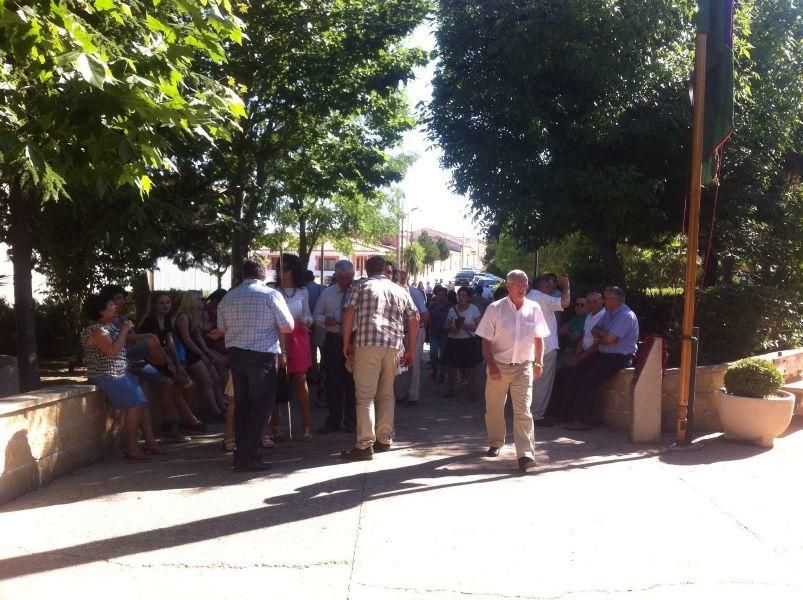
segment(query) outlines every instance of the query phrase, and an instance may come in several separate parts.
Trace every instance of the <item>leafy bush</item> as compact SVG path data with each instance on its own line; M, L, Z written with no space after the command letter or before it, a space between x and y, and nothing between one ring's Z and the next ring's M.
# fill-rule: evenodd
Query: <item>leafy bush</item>
M753 359L749 358L738 361L727 368L724 378L724 382L727 392L739 396L761 398L777 393L784 382L783 376L773 363L764 359Z

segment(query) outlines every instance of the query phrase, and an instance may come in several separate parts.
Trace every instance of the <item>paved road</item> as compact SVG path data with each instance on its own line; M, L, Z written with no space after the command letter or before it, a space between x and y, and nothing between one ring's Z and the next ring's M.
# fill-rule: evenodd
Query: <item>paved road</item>
M799 419L771 451L714 437L690 451L678 452L630 444L622 432L605 429L570 434L557 428L537 430L539 467L524 476L518 472L510 443L498 459L484 458L483 403L467 401L464 387L455 399L441 400L442 388L427 383L418 407L397 407L397 443L392 451L365 463L341 464L336 452L351 446L352 436L337 433L264 451L275 467L267 476L232 473L229 456L221 453L219 436L198 439L146 464L129 464L118 454L0 507L0 600L22 600L54 597L166 599L307 598L339 599L660 598L803 598L803 527L803 423Z

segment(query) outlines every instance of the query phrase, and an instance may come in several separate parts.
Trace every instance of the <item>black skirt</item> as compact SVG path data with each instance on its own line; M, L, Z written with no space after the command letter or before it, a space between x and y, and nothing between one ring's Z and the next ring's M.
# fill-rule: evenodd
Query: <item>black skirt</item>
M443 364L451 368L458 368L462 369L475 367L482 362L481 345L481 340L479 337L462 338L448 338L446 344L443 356Z

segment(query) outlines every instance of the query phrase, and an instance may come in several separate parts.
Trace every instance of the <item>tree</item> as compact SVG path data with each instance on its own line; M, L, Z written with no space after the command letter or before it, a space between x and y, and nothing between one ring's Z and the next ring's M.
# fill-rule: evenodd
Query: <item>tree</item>
M217 62L224 61L223 40L241 41L240 21L231 14L229 2L212 0L166 0L156 3L121 3L104 0L78 3L62 1L4 2L0 23L0 106L0 191L7 207L3 237L12 245L20 386L25 391L38 385L31 279L35 222L45 201L81 203L81 199L67 196L72 186L93 190L102 197L112 186L135 185L144 194L149 193L155 169L170 169L169 140L176 136L225 137L237 116L244 113L241 100L232 90L197 72L198 57Z
M413 277L423 270L425 251L419 242L412 242L409 246L405 247L404 252L403 261L405 268L411 277Z
M438 250L438 260L443 261L447 260L451 256L451 251L445 239L439 236L436 243Z
M596 242L610 281L621 283L624 275L616 251L618 243L648 244L678 224L684 180L689 114L686 81L690 68L693 1L630 0L608 3L583 0L516 0L508 2L445 0L439 4L437 37L440 55L428 117L430 135L444 150L443 166L452 170L456 192L470 195L475 210L500 231L508 232L529 251L574 232L580 231Z
M219 143L210 151L203 150L183 159L189 164L181 173L200 179L197 186L222 191L230 224L232 266L236 274L254 241L266 232L266 225L272 221L280 204L296 203L296 212L305 212L308 202L331 201L335 196L317 188L300 190L300 183L309 180L319 159L332 159L319 153L340 141L340 127L358 128L363 140L376 136L380 142L360 157L360 162L342 178L360 185L366 158L376 164L383 163L385 144L410 125L396 118L402 97L399 86L412 76L413 67L424 64L429 58L422 50L405 48L402 40L421 22L432 6L428 0L324 0L310 4L286 0L267 0L248 5L248 45L232 48L226 70L212 68L209 74L221 77L228 75L245 89L247 115L241 131L228 143ZM334 171L325 165L318 183L331 190ZM335 157L343 157L349 147L339 149Z
M425 231L423 231L418 238L418 242L424 251L423 262L424 267L432 267L439 258L440 255L440 251L436 243L430 235Z
M800 269L800 248L803 244L803 230L797 227L801 212L799 188L803 175L803 83L799 74L803 71L803 14L798 3L788 0L747 0L737 4L735 20L735 131L725 148L718 197L718 208L705 284L732 283L738 269L748 272L752 280L765 286L803 287L803 274ZM701 247L707 250L712 214L710 207L703 215ZM708 208L713 201L713 189L708 192Z

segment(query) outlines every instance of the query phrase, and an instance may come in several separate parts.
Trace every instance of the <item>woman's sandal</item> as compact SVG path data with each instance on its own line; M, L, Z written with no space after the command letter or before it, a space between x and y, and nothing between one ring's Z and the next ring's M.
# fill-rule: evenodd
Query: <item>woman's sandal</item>
M224 438L223 442L223 446L224 452L230 453L235 451L236 447L235 440L233 439L226 439Z
M164 455L168 454L167 450L157 445L153 446L143 445L142 449L145 454Z
M124 457L126 460L137 461L146 461L151 459L144 452L134 453L129 453L128 451L124 451Z
M309 427L307 427L303 429L302 439L304 442L308 442L312 441L313 438Z
M264 435L261 439L261 447L266 449L273 448L274 446L274 442L270 435Z

